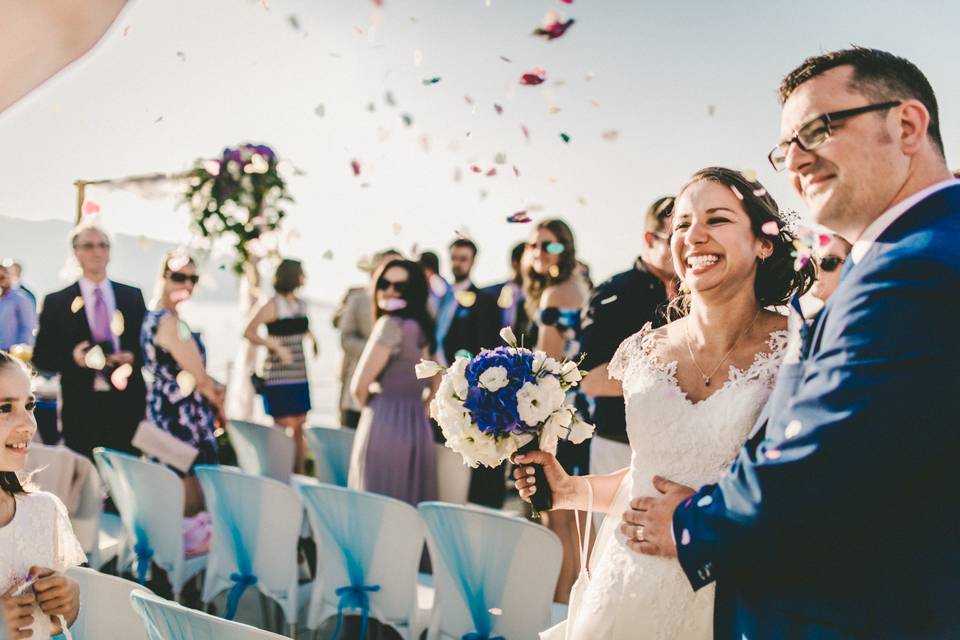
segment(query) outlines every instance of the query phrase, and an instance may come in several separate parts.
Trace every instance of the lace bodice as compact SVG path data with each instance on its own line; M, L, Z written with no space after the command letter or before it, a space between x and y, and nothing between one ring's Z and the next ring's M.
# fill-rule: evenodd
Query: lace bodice
M5 592L13 585L23 580L33 566L49 568L59 572L86 562L86 558L73 532L66 509L62 502L53 494L41 491L31 491L30 493L16 496L16 512L13 519L5 526L0 528L0 593ZM38 606L33 610L34 622L31 628L34 638L50 638L49 618L43 615Z
M657 356L657 341L663 338L648 325L622 343L608 365L611 377L622 380L626 408L626 426L632 452L631 467L604 522L590 560L591 579L579 610L571 613L572 637L602 640L625 640L678 638L702 640L712 637L713 586L694 592L675 559L640 555L628 549L618 527L632 497L656 495L651 481L655 474L695 488L717 481L742 447L773 387L787 342L787 331L771 332L767 350L757 354L747 369L730 366L727 382L702 401L692 402L677 384L677 362L664 362ZM547 633L544 638L558 637Z

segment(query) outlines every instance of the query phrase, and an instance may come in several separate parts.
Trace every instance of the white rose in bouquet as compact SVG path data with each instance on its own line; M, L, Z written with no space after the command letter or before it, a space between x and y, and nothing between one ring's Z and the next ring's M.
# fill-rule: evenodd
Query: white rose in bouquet
M548 417L562 405L564 396L559 380L552 376L545 376L534 383L526 382L517 393L517 408L519 416L527 425L534 427L545 421Z
M466 399L469 386L465 376L465 371L470 362L469 358L457 357L453 365L448 370L448 376L452 381L455 393L462 401Z
M482 387L491 392L495 392L506 386L509 382L507 370L503 367L497 366L486 369L479 377L479 382Z
M434 377L436 375L445 371L444 367L436 362L422 359L419 363L415 365L415 374L418 379L425 379Z
M503 458L498 450L497 442L495 437L483 433L472 423L458 435L447 439L446 446L460 454L468 466L475 468L480 464L492 468L497 466L501 463Z
M548 417L541 432L539 444L542 450L555 454L558 440L566 437L573 419L572 412L565 407L556 411Z
M576 415L574 415L572 424L570 426L569 433L567 437L572 443L579 444L592 436L594 431L594 426L581 419Z
M561 367L560 375L564 382L568 384L573 385L582 380L582 375L579 369L578 363L572 361L568 361Z
M539 374L542 370L552 374L559 374L561 370L561 366L559 362L542 351L536 351L534 354L532 369L535 374Z

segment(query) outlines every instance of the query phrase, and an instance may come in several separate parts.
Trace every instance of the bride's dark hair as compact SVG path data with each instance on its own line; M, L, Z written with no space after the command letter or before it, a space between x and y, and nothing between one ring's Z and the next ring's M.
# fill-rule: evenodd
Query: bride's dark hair
M12 496L27 493L17 474L13 471L0 471L0 490ZM32 373L23 362L15 358L5 351L0 350L0 369L11 367L20 367L28 376L32 376Z
M772 242L773 252L764 260L758 260L754 289L758 303L762 308L786 305L794 295L801 295L807 292L817 277L813 261L809 261L799 269L795 269L794 243L796 238L788 228L775 200L759 182L748 180L741 172L721 167L708 167L697 172L681 187L676 196L676 203L685 190L696 183L704 181L714 182L729 187L742 203L745 211L751 222L751 228L755 236ZM685 315L689 310L689 294L681 292L670 304L669 312L671 319ZM771 222L776 223L779 232L774 236L764 232L763 226Z

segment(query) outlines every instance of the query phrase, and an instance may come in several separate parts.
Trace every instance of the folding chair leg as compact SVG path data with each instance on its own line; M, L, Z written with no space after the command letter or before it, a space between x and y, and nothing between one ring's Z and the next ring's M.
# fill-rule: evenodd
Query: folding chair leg
M270 610L269 603L266 596L262 593L259 593L261 608L261 624L263 629L273 630L272 616L270 614Z
M292 622L288 624L289 632L289 637L295 639L296 637L297 626L296 622Z

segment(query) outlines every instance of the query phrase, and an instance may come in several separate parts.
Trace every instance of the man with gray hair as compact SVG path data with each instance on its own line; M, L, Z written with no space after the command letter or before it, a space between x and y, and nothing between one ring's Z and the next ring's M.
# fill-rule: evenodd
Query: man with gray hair
M141 372L142 360L140 330L146 311L141 291L134 287L109 280L106 272L110 259L110 239L104 228L88 223L77 227L70 235L70 244L82 272L80 279L64 289L47 295L43 302L33 357L34 364L38 369L60 374L62 431L66 446L90 458L95 447L102 446L122 451L135 452L131 440L138 425L145 415L146 390Z

